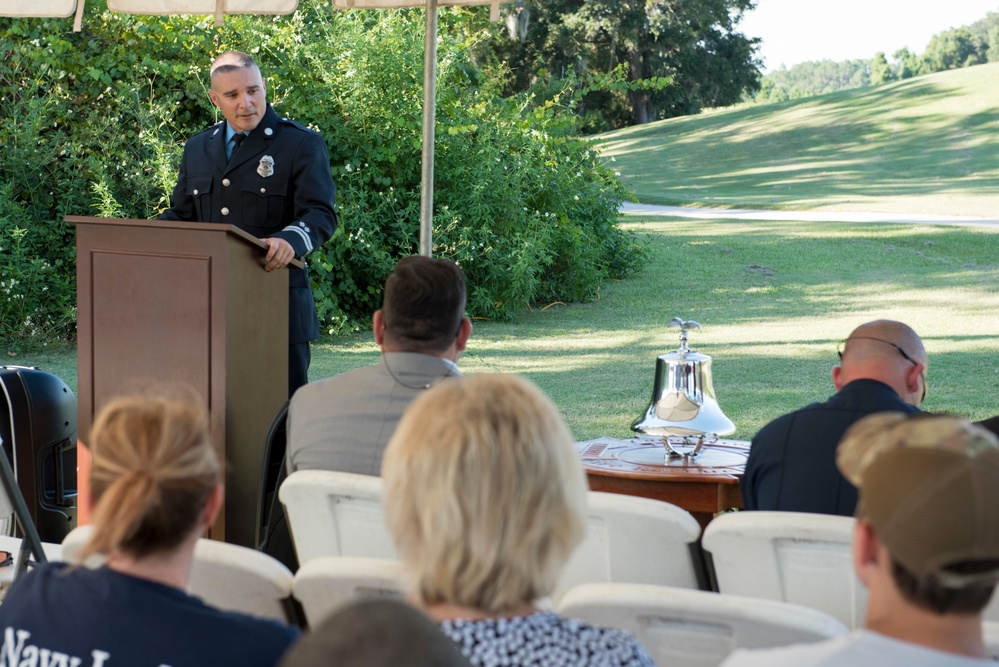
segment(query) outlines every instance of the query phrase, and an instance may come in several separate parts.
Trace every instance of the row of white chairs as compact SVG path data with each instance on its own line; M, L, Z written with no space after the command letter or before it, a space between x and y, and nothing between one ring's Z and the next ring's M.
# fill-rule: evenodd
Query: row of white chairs
M657 664L679 667L715 667L735 648L760 648L820 640L845 634L849 630L833 618L815 610L777 602L762 601L673 587L632 584L586 584L574 587L565 594L555 609L563 615L596 624L630 630L649 651ZM209 540L198 541L189 592L217 607L292 622L305 620L314 627L336 609L355 600L374 597L402 598L406 589L401 562L391 560L343 557L320 557L309 560L294 575L275 559L250 549ZM91 529L87 525L71 532L62 545L62 557L69 562L77 562ZM289 614L298 604L305 617ZM85 565L97 566L100 559L93 559Z
M802 605L828 613L850 628L863 627L868 593L853 571L851 546L855 520L849 517L785 512L736 512L720 515L710 522L699 541L700 527L687 511L661 501L607 493L589 492L587 536L566 567L553 598L556 603L573 587L583 583L618 582L696 588ZM397 559L382 515L380 478L328 471L298 471L287 477L279 492L301 563L323 556L335 556ZM999 595L985 611L986 620L999 622Z
M563 615L632 632L650 652L656 663L684 667L715 667L735 648L762 648L821 640L845 634L849 629L832 616L811 608L774 601L655 585L606 583L575 586L564 595L555 608ZM254 550L209 540L200 540L197 546L189 591L217 607L293 622L307 620L314 626L337 608L356 599L375 597L403 597L405 588L401 562L368 558L322 557L310 560L294 575L275 560ZM62 544L62 557L70 562L76 562L90 530L89 526L75 529ZM990 656L999 659L999 623L985 623Z
M707 580L697 543L701 527L687 511L670 504L649 499L610 493L590 492L588 496L588 516L586 536L566 566L553 597L557 601L571 588L581 583L612 582L642 583L695 589L706 586ZM328 471L309 470L292 473L280 486L279 497L284 506L299 562L304 565L316 558L330 556L376 558L394 560L398 558L387 529L382 508L382 481L377 477Z
M864 627L868 591L857 577L853 566L852 545L855 520L850 517L788 512L737 512L718 516L707 525L701 541L708 569L713 579L713 589L728 594L783 601L818 609L830 614L852 629ZM999 596L995 594L983 614L984 619L999 628Z
M570 562L550 605L564 614L633 631L660 664L715 665L734 648L778 645L833 636L862 625L867 593L853 573L850 545L854 523L852 518L788 513L747 512L719 515L705 530L702 541L709 568L699 575L699 527L689 514L673 505L641 498L590 492L588 536ZM290 475L280 492L303 567L294 575L278 562L256 551L209 540L198 541L190 591L214 606L290 621L316 623L340 605L360 597L403 595L402 573L382 518L380 479L356 475L309 471ZM999 658L999 616L999 605L994 601L987 612L986 635L992 654ZM88 526L74 530L62 545L63 559L73 562L86 539ZM693 590L699 581L710 581L721 594Z
M679 667L715 667L735 648L761 648L819 640L847 633L847 627L830 616L810 608L778 602L669 587L631 584L584 584L567 591L556 608L562 615L631 631L650 652L657 663ZM402 597L405 586L400 562L379 559L326 557L312 559L294 575L270 557L242 547L202 539L197 546L190 592L221 608L292 622L304 620L302 616L291 612L300 605L306 619L315 625L338 607L355 599L375 597ZM72 532L62 545L45 545L46 555L78 563L80 551L91 529L84 526ZM999 659L999 623L985 623L985 633L991 658Z

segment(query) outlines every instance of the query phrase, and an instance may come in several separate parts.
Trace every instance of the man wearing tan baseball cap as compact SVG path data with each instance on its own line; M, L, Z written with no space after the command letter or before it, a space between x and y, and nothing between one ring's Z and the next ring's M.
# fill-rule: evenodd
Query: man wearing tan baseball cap
M837 451L837 465L845 477L860 489L852 556L855 570L869 592L865 628L847 636L823 642L763 651L737 651L724 663L725 667L837 666L872 665L980 667L997 664L987 659L982 633L982 614L999 580L999 441L994 434L961 418L943 415L883 413L864 418L847 431Z

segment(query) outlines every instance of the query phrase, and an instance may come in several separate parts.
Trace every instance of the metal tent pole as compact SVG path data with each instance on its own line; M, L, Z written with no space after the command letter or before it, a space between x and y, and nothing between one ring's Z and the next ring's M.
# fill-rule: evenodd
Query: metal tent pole
M426 21L424 78L421 202L420 211L420 254L428 257L432 255L432 228L433 206L434 166L436 84L436 72L438 5L437 0L426 0Z
M13 508L16 521L23 536L15 565L14 576L15 580L26 572L29 562L29 558L33 558L34 562L39 563L47 562L40 538L24 498L15 480L15 475L6 453L3 449L3 441L0 437L0 484L9 502Z

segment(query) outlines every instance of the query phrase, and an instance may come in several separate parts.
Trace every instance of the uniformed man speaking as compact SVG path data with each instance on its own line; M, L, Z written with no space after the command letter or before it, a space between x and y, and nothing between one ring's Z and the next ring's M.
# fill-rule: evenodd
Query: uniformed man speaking
M266 100L266 87L256 63L245 53L225 52L211 64L209 97L226 119L190 139L185 146L179 177L171 199L171 205L159 219L232 224L268 243L264 269L270 271L285 267L294 258L303 258L331 237L337 222L334 206L335 187L331 177L328 153L321 135L296 122L278 116ZM289 268L289 398L298 387L306 383L310 357L309 342L319 337L319 325L307 272L293 267Z

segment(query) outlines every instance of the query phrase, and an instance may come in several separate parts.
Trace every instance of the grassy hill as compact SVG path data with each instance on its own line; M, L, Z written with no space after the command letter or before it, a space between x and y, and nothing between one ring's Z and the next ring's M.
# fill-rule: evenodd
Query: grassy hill
M919 77L886 85L846 91L808 99L770 105L742 106L625 129L595 137L598 146L643 203L755 208L843 210L996 216L999 191L999 62Z

